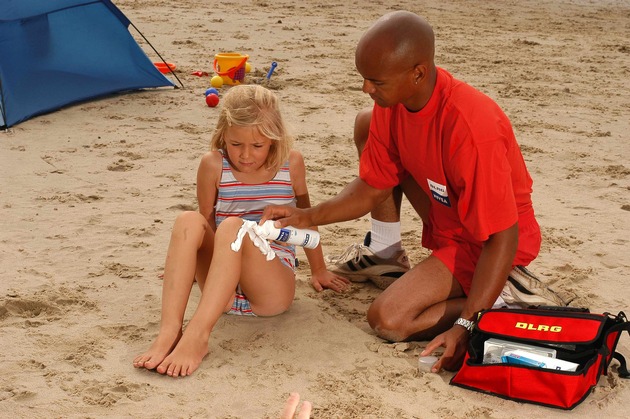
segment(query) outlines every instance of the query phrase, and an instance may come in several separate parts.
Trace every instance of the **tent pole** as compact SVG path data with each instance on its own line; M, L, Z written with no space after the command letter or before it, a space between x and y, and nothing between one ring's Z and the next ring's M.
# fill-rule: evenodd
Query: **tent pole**
M142 33L133 23L133 22L129 21L130 25L134 28L147 43L153 50L167 67L171 70L171 74L175 77L180 84L181 84L182 88L185 88L183 84L179 78L164 59L161 55L153 46L149 41Z
M4 95L2 85L2 81L0 77L0 109L2 116L2 121L4 121L4 125L0 125L0 129L5 130L3 131L8 131L9 126L7 120L6 109L4 101Z

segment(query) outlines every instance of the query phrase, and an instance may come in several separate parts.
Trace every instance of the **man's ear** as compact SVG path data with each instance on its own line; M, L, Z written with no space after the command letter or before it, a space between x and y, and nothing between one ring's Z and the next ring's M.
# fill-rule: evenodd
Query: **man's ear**
M413 74L414 76L414 83L417 84L423 82L426 77L428 73L427 70L426 66L421 64L417 64L414 68Z

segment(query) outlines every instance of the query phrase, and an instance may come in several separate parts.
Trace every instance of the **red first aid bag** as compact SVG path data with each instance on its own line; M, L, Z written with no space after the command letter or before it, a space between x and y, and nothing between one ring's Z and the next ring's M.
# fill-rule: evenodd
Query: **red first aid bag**
M461 368L451 380L452 385L483 392L518 401L565 409L572 409L584 400L596 385L600 376L606 374L613 358L620 362L617 370L621 378L629 377L624 357L615 350L622 331L630 331L630 324L622 311L616 316L609 314L594 314L585 309L574 309L563 307L543 307L534 309L494 309L481 312L471 335L468 351Z

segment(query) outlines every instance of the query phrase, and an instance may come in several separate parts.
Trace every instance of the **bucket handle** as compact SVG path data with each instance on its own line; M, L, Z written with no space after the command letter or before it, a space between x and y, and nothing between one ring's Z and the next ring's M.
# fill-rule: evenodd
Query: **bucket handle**
M226 76L226 75L233 79L234 79L235 73L244 65L247 60L247 57L246 57L242 59L242 61L236 66L232 67L226 71L222 72L218 71L217 66L217 59L215 58L213 62L213 68L216 73L221 76Z

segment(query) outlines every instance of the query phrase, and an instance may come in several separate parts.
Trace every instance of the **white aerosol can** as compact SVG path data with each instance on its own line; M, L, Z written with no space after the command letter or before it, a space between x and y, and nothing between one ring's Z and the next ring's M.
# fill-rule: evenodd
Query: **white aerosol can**
M273 220L267 220L260 228L260 235L266 239L288 243L293 245L302 246L306 248L313 249L318 246L320 239L320 235L317 231L306 229L297 229L289 226L281 228L275 228Z

